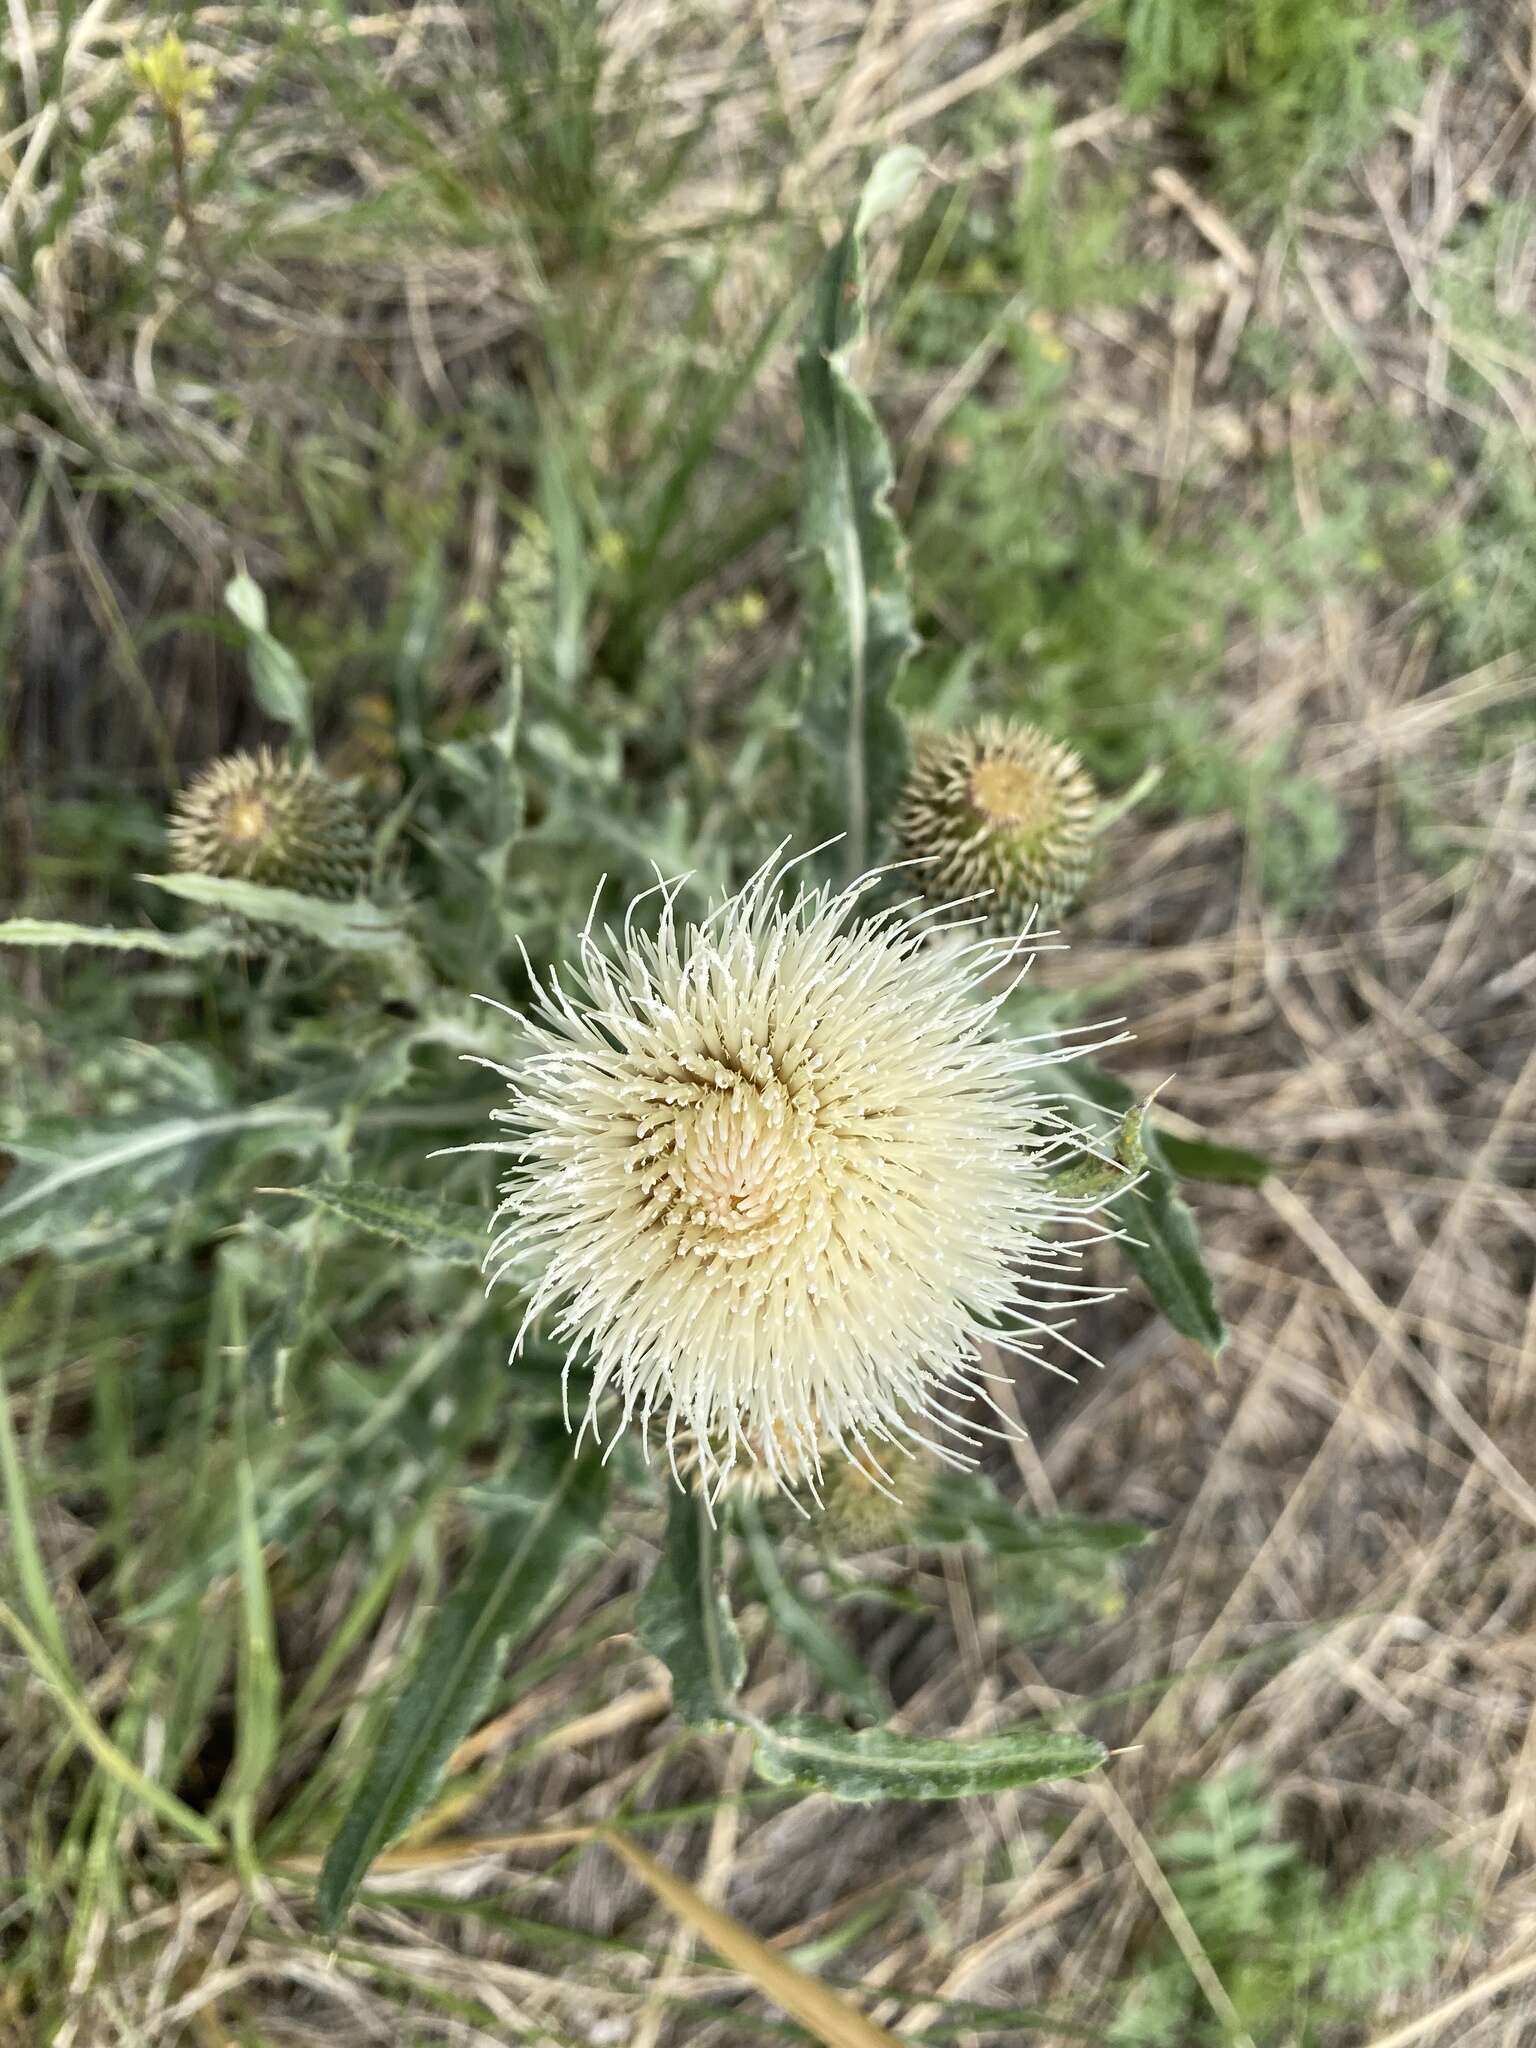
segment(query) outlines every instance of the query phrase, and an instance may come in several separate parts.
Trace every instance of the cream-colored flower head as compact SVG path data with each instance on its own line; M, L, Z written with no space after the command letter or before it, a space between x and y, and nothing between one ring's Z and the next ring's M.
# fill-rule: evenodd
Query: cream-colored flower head
M569 1361L592 1371L592 1427L612 1396L616 1428L659 1429L675 1472L681 1456L712 1494L755 1463L779 1486L817 1488L825 1461L848 1455L871 1465L935 1437L968 1438L956 1409L985 1386L978 1344L1035 1357L1073 1296L1074 1246L1048 1233L1096 1206L1054 1191L1051 1172L1074 1157L1082 1142L1039 1091L1040 1068L1063 1055L999 1038L991 1029L1003 992L981 986L1020 954L1017 944L931 929L932 911L862 914L872 875L841 891L793 889L777 856L700 924L679 925L675 887L662 887L656 935L636 931L634 905L619 932L584 930L572 974L538 991L521 1060L501 1067L513 1100L495 1115L512 1135L490 1148L512 1154L489 1265L534 1275L523 1330L549 1310Z
M233 878L332 900L351 899L367 886L371 842L366 823L354 800L313 760L291 762L266 749L221 757L199 774L178 797L169 828L172 857L180 870Z
M920 727L913 735L913 764L895 815L895 829L902 856L921 863L915 870L926 893L935 901L978 895L995 924L1021 930L1035 911L1046 921L1068 908L1080 892L1091 863L1098 793L1075 753L1030 724L988 719L956 733Z

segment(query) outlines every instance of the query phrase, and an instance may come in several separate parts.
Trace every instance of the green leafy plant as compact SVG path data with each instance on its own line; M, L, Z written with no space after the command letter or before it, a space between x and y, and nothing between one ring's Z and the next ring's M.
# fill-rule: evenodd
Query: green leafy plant
M1269 905L1302 917L1326 901L1348 810L1335 782L1226 730L1230 647L1301 632L1338 593L1413 609L1453 660L1495 659L1522 640L1529 461L1505 428L1479 443L1477 485L1355 383L1348 349L1250 325L1233 363L1233 403L1318 396L1320 525L1301 520L1287 451L1158 477L1078 374L1084 324L1185 290L1145 249L1140 158L1106 173L1077 140L1153 130L1244 224L1302 198L1416 90L1449 35L1351 0L1175 9L1145 0L1080 15L1057 91L1002 85L912 126L835 225L861 129L862 63L803 103L801 72L728 53L656 120L656 82L688 23L621 45L603 11L536 0L379 63L384 18L281 27L210 13L131 64L113 35L41 33L0 58L23 159L6 204L4 401L0 653L27 676L76 660L62 589L87 589L105 657L68 705L124 741L124 777L24 792L29 875L1 929L0 1063L20 1078L1 1111L0 1250L17 1283L0 1307L5 1741L0 2028L77 2027L95 1982L138 1971L160 2024L173 1919L194 2028L255 2040L265 2024L239 1970L197 1985L231 1882L268 1954L368 1973L428 2025L513 2029L507 1989L390 1949L401 1920L524 1944L615 2002L654 1980L656 2023L867 2045L895 2038L856 2010L865 1934L916 1903L875 1888L854 1912L765 1944L643 1849L643 1835L766 1808L992 1799L1102 1769L1122 1701L1073 1690L980 1700L983 1732L950 1737L874 1643L871 1617L931 1640L975 1611L998 1682L1099 1670L1155 1539L1134 1521L1021 1509L1005 1462L967 1472L883 1438L867 1463L660 1429L571 1444L582 1416L615 1416L526 1245L482 1293L507 1024L473 989L525 1024L607 902L637 897L636 934L702 920L786 840L818 884L897 856L915 729L974 736L991 715L1038 720L1094 772L1111 822L1155 786L1161 818L1236 813ZM1255 2040L1322 2042L1415 1972L1458 1915L1441 1865L1385 1862L1332 1885L1287 1841L1257 1785L1219 1781L1154 1840L1184 1911ZM1201 1371L1228 1335L1195 1219L1271 1174L1258 1152L1201 1135L1082 1054L1052 1082L1053 1196L1114 1232L1094 1271L1167 1320ZM259 874L194 855L177 874L150 794L272 735L348 797L340 862ZM1104 2021L935 1993L903 2038L1216 2039L1183 1960L1150 1922ZM768 2022L640 1942L552 1919L566 1867L516 1863L593 1846L792 2017ZM1523 331L1496 301L1519 222L1468 213L1440 272L1450 394L1472 418ZM603 1821L524 1810L559 1741L673 1715ZM1021 1041L1095 1007L1095 990L1005 1000L995 1026ZM1096 889L1076 814L1058 889L1023 887L1004 920ZM767 178L760 109L812 156L811 190ZM1447 870L1458 847L1404 768L1414 844ZM740 189L684 178L722 113ZM981 1898L1007 1895L1013 1845L976 1859ZM861 903L854 927L920 891L898 871ZM515 1859L493 1896L458 1878L503 1851ZM1033 1835L1050 1824L1050 1790L1017 1802ZM1429 515L1454 480L1475 517ZM1017 50L1011 16L981 73Z
M245 1041L243 1066L185 1055L147 1062L137 1091L54 1138L34 1122L10 1139L21 1164L0 1193L5 1248L91 1256L123 1280L146 1233L201 1234L196 1215L237 1231L218 1256L226 1349L242 1359L240 1405L289 1402L322 1328L321 1267L355 1260L373 1298L397 1293L411 1332L392 1388L360 1405L343 1375L331 1393L356 1420L325 1432L280 1479L270 1460L239 1459L236 1524L149 1595L145 1616L176 1617L232 1570L242 1587L244 1733L221 1804L247 1869L322 1828L328 1842L317 1897L323 1920L338 1927L376 1859L440 1796L449 1762L488 1705L510 1649L527 1639L600 1553L607 1466L541 1436L579 1393L586 1363L542 1335L521 1353L521 1447L458 1488L472 1531L397 1690L369 1711L365 1764L354 1773L333 1749L294 1801L268 1803L282 1735L265 1556L326 1513L339 1539L372 1546L381 1571L349 1626L358 1636L405 1559L388 1526L398 1488L379 1464L403 1445L444 1476L478 1437L491 1395L464 1356L455 1428L426 1429L421 1402L441 1399L449 1360L539 1308L537 1272L513 1254L507 1307L447 1293L443 1282L486 1251L475 1146L432 1194L393 1175L408 1133L461 1130L472 1099L440 1091L444 1056L488 1063L496 1023L462 991L499 964L511 1003L535 1001L526 974L554 947L572 899L570 853L598 817L624 868L683 844L710 864L710 822L695 813L686 776L641 806L616 748L640 723L605 682L581 671L576 621L591 584L558 436L546 460L543 513L504 576L505 677L486 711L435 747L428 743L416 677L438 627L431 577L422 580L396 670L403 801L393 839L369 851L361 815L317 766L265 757L215 772L178 844L182 872L142 878L193 914L183 929L92 928L28 918L0 927L0 943L140 949L207 976L244 931L291 932L308 942L217 988L227 1038ZM1103 1762L1103 1744L1059 1718L958 1741L884 1727L889 1704L822 1606L813 1558L765 1519L749 1490L716 1503L713 1448L699 1436L693 1489L673 1487L661 1555L635 1609L639 1641L669 1669L674 1712L701 1730L746 1729L765 1782L851 1801L950 1799L1077 1774ZM764 733L765 745L805 764L801 825L848 833L824 858L859 869L885 834L906 773L906 736L893 694L914 640L887 443L855 371L866 316L862 245L874 222L913 189L922 160L901 149L880 160L812 292L802 352L805 665L794 678L804 729ZM896 1540L986 1553L1020 1632L1115 1607L1114 1557L1142 1532L1073 1518L1032 1524L988 1486L913 1468L917 1496L889 1530ZM1057 1183L1067 1208L1113 1193L1152 1297L1213 1355L1222 1334L1191 1223L1139 1111L1108 1077L1083 1068L1081 1129L1061 1123L1061 1152L1088 1146L1087 1166ZM743 1703L748 1661L733 1606L754 1591L771 1626L865 1726L810 1711L764 1718ZM249 577L229 589L262 704L307 745L314 696ZM281 862L250 869L240 849L282 829ZM261 1252L279 1245L294 1281L275 1284ZM1102 1154L1101 1109L1122 1126L1118 1152ZM390 870L384 903L360 893L362 877ZM346 887L320 839L345 838Z
M1430 869L1379 979L1439 1058L1457 1026L1444 982L1422 1015L1405 953L1470 867L1518 847L1518 779L1490 806L1484 784L1529 727L1528 206L1491 191L1520 161L1519 83L1453 69L1414 133L1418 95L1455 33L1390 0L873 11L852 40L816 10L705 11L491 0L473 13L196 11L125 44L114 19L20 10L0 57L9 152L1 209L0 670L5 670L0 1145L0 2034L81 2042L345 2037L695 2040L1204 2042L1226 2036L1078 1777L1109 1767L1129 1807L1174 1766L1129 1706L1180 1682L1207 1583L1229 1598L1198 1515L1170 1538L1072 1505L1115 1498L1154 1523L1181 1508L1153 1453L1175 1439L1204 1512L1231 1463L1222 1432L1268 1418L1245 1312L1237 1394L1207 1371L1228 1335L1195 1220L1219 1213L1244 1304L1243 1221L1281 1208L1269 1160L1136 1096L1106 1048L1049 1080L1056 1201L1097 1219L1111 1415L1135 1400L1150 1433L1071 1461L1101 1406L1020 1381L1027 1485L1064 1511L1026 1511L1002 1446L969 1471L901 1441L846 1459L804 1410L783 1436L625 1431L525 1244L482 1292L503 1061L583 932L635 897L635 935L703 922L781 843L815 888L898 855L915 732L965 747L997 716L1082 757L1103 796L1056 878L1037 865L1000 924L1045 898L1119 953L1132 1018L1158 945L1220 952L1218 928L1141 894L1148 848L1242 849L1265 929L1308 919L1305 1009L1359 929L1355 750L1389 732L1375 831ZM1218 1778L1143 1829L1204 1955L1259 2048L1364 2037L1469 1923L1437 1860L1367 1860L1396 1802L1350 1837L1350 1875L1315 1870L1256 1781ZM256 749L345 793L333 861L256 869L168 847L166 792ZM1049 2010L934 1990L983 1959L1072 1810L1060 1864L1093 1870L1023 1923ZM1008 994L994 1027L1021 1042L1121 1004L1066 969ZM778 1857L852 1849L853 1901L780 1895ZM1461 665L1489 669L1419 761L1398 743ZM1105 1929L1115 1962L1059 2000L1048 1960ZM1311 728L1269 680L1306 676L1326 652L1334 699ZM1509 1058L1509 978L1455 1078ZM849 921L880 920L928 879L897 869ZM1220 1026L1233 1076L1271 983ZM1316 1293L1258 1289L1321 1326L1353 1312ZM1157 163L1217 211L1165 214ZM660 1938L611 1880L643 1887L677 1923ZM863 186L860 151L888 126L907 138ZM1371 208L1402 172L1407 236ZM1168 1550L1181 1624L1146 1655L1162 1618Z
M1279 1831L1277 1808L1250 1771L1191 1788L1171 1804L1155 1846L1176 1898L1242 2025L1255 2041L1318 2048L1383 1993L1406 1991L1422 1981L1448 1932L1467 1918L1464 1877L1452 1864L1430 1855L1411 1862L1383 1858L1343 1885L1335 1884ZM1165 1936L1144 1952L1125 1984L1107 2038L1119 2048L1163 2048L1228 2039L1171 1940Z
M1126 49L1122 88L1131 105L1146 108L1172 94L1181 97L1192 129L1210 151L1218 179L1240 203L1267 203L1304 194L1307 185L1374 140L1395 107L1415 104L1423 86L1427 59L1454 52L1458 30L1453 20L1426 30L1400 0L1382 7L1369 0L1154 0L1122 0L1117 11Z
M866 397L852 379L851 360L862 334L865 304L862 274L864 237L871 222L902 199L922 171L921 152L905 147L887 153L871 176L856 213L819 277L800 359L801 402L806 434L802 531L816 579L807 593L812 630L805 686L805 726L817 763L842 763L813 815L818 828L846 824L848 870L862 874L871 845L871 819L888 813L900 790L907 754L903 729L889 700L891 691L914 644L902 539L889 503L894 479L887 443Z

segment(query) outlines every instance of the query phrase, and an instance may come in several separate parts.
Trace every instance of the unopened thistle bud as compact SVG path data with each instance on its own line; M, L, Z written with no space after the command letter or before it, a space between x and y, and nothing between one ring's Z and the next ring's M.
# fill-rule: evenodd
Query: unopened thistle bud
M1033 911L1047 921L1069 907L1081 889L1091 863L1098 793L1075 753L1030 724L989 719L955 734L921 727L914 735L914 762L896 812L895 827L902 857L924 863L915 870L921 888L936 901L981 896L979 906L998 926L1018 931Z
M847 1459L837 1466L826 1494L826 1532L844 1553L854 1555L891 1548L906 1542L932 1483L935 1468L931 1459L922 1451L902 1451L885 1457L886 1470L878 1475L858 1459Z
M223 757L201 773L178 797L169 828L174 864L182 871L251 882L336 902L362 894L368 881L370 841L366 823L351 797L312 760L292 764L267 749Z
M675 1478L686 1490L707 1496L726 1492L753 1500L783 1488L777 1472L786 1450L793 1450L782 1424L774 1423L766 1440L746 1435L739 1454L734 1460L729 1439L723 1432L706 1444L687 1428L678 1431L669 1445L670 1464Z
M747 1436L738 1459L731 1461L729 1444L722 1439L705 1450L686 1432L672 1444L671 1462L677 1479L689 1490L757 1499L785 1488L782 1472L799 1464L798 1486L807 1491L799 1506L816 1505L824 1510L823 1532L850 1556L888 1548L904 1541L929 1490L936 1466L926 1450L885 1443L878 1462L836 1455L840 1446L818 1442L809 1457L800 1459L790 1431L776 1421L770 1433L771 1443ZM820 1492L814 1474L821 1473Z

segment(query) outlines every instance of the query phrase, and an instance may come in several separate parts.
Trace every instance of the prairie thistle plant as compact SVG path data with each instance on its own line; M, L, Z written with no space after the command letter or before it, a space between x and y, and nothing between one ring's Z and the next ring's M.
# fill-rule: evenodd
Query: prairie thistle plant
M618 1427L660 1425L674 1473L685 1458L710 1494L757 1466L779 1487L818 1490L828 1461L858 1458L870 1472L938 1436L968 1441L955 1405L985 1388L977 1342L1036 1359L1065 1302L1098 1298L1070 1281L1077 1247L1049 1235L1058 1223L1086 1217L1099 1198L1062 1195L1051 1177L1085 1142L1037 1093L1038 1070L1063 1056L995 1038L989 1028L1006 992L984 996L980 985L1021 951L1016 941L933 936L933 911L857 914L876 877L781 895L785 870L775 858L700 923L678 926L675 887L663 885L658 933L584 929L570 980L539 988L524 1027L532 1044L518 1064L496 1067L512 1087L511 1106L493 1113L513 1134L488 1148L512 1154L489 1264L536 1271L522 1330L550 1309L568 1360L592 1371L590 1427L605 1396L618 1397Z
M242 880L329 900L345 900L362 892L368 880L371 835L352 797L313 760L293 763L264 748L223 757L201 773L178 797L169 828L173 860L181 871Z
M913 764L894 819L901 856L916 861L920 886L935 901L982 896L982 907L998 926L1019 930L1033 912L1047 920L1069 907L1080 891L1091 864L1098 793L1075 753L1032 725L991 719L954 734L921 727L914 736Z

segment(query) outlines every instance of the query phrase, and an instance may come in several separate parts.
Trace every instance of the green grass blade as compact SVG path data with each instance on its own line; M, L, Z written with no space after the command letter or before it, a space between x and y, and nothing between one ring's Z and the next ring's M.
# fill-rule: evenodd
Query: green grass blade
M256 1804L278 1751L281 1722L281 1676L272 1605L258 1524L254 1477L248 1458L242 1458L237 1469L237 1493L241 1610L236 1699L237 1727L235 1754L221 1805L228 1815L236 1854L248 1869L252 1867Z
M553 1606L571 1562L594 1539L605 1488L604 1468L594 1459L575 1459L563 1444L548 1451L530 1476L530 1499L489 1524L457 1589L432 1622L406 1683L323 1864L317 1901L324 1926L337 1927L375 1855L407 1826L431 1796L454 1747L471 1726L490 1689L508 1645L530 1634Z
M224 1841L217 1829L168 1790L151 1779L116 1746L94 1718L71 1679L45 1645L8 1606L0 1602L0 1627L11 1634L60 1708L76 1739L103 1769L128 1792L183 1835L212 1851L221 1851Z
M295 1480L269 1492L261 1504L261 1527L264 1543L287 1528L295 1516L336 1483L341 1472L381 1436L397 1427L400 1418L485 1314L484 1298L476 1291L462 1302L450 1322L421 1348L417 1356L379 1396L354 1429L338 1442L330 1455ZM223 1539L179 1573L156 1594L121 1617L125 1626L136 1627L161 1619L238 1567L238 1539Z
M722 431L785 334L796 310L792 295L771 309L737 362L716 379L697 406L679 415L687 423L678 451L637 520L632 549L633 575L642 588L646 587L650 571L683 514L696 477L708 458L717 450Z
M322 1651L284 1717L283 1734L296 1736L304 1732L311 1713L316 1709L337 1671L361 1640L384 1607L419 1538L423 1525L437 1504L436 1488L424 1483L421 1503L396 1533L386 1551L339 1623L329 1634Z
M11 1416L10 1397L0 1362L0 1479L3 1489L11 1551L22 1596L46 1646L62 1671L69 1672L71 1664L61 1619L52 1595L31 1511L30 1493Z

